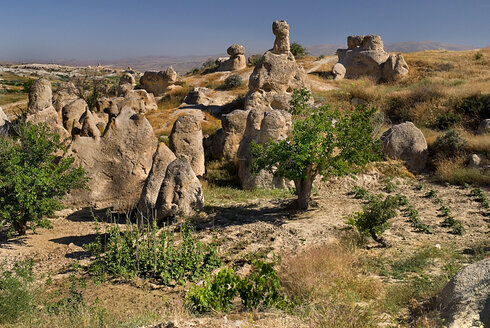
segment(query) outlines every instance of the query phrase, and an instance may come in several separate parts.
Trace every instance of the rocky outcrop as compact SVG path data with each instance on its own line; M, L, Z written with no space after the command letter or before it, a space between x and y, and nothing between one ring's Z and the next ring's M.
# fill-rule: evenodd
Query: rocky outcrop
M63 107L74 101L79 98L77 94L77 90L73 83L69 82L61 82L56 91L53 95L53 106L60 117L62 117L62 111Z
M166 172L158 197L156 204L156 209L158 222L162 222L163 220L179 216L190 216L204 207L204 197L201 184L190 165L187 161L180 159L176 159L168 165Z
M70 135L72 135L74 131L76 135L81 128L80 117L89 110L86 102L82 99L78 99L64 106L62 110L62 119L63 125Z
M194 172L198 176L203 176L205 172L205 160L203 144L203 136L201 126L201 122L194 115L185 115L178 118L174 124L169 138L170 144L170 148L175 154L177 158L184 159L190 164Z
M145 182L137 207L138 213L147 219L153 219L157 216L154 212L159 192L163 183L168 165L177 158L174 154L164 143L160 143L153 157L153 163L149 174Z
M118 88L118 96L125 96L127 92L133 90L136 84L135 78L134 77L131 73L127 72L125 72L120 78Z
M171 87L179 83L180 83L178 75L172 67L167 68L167 70L158 72L146 71L140 79L140 83L142 88L151 93L155 96L160 96L173 88Z
M345 77L355 79L363 76L367 76L379 81L393 81L407 74L408 72L408 66L401 54L391 55L384 51L383 43L381 37L377 35L365 35L361 36L348 36L347 41L347 49L337 49L338 62L346 68Z
M262 171L255 176L251 174L250 167L250 146L253 141L262 145L270 140L268 139L278 140L285 139L290 132L292 125L292 119L291 114L283 110L274 110L266 112L259 109L254 109L249 112L247 119L246 129L242 140L240 143L237 155L238 159L238 173L243 189L266 188L287 188L287 183L285 179L274 176L268 172Z
M8 136L10 132L9 132L12 126L11 127L11 123L9 120L7 116L3 111L1 107L0 108L0 137L4 137Z
M276 37L273 49L266 52L256 66L249 79L249 91L246 96L245 103L245 110L259 108L265 111L276 109L287 109L294 89L308 88L306 81L306 75L303 69L298 66L293 55L290 51L289 42L289 25L284 21L275 21L273 24L273 31Z
M210 96L212 90L204 87L196 87L192 89L191 89L187 95L184 100L185 103L190 104L200 105L207 106L211 104L213 100Z
M151 126L145 117L125 106L117 117L113 117L109 123L103 136L99 138L76 136L68 148L67 155L75 158L75 166L79 165L85 169L90 179L88 183L89 190L81 190L73 191L66 199L67 204L78 206L113 207L117 209L126 209L136 204L141 194L142 188L152 166L152 159L157 143Z
M479 321L484 324L484 327L490 327L490 258L469 265L454 276L444 288L439 296L439 301L441 309L441 316L446 319L445 324L450 328L460 328L475 327L474 323Z
M393 126L380 137L383 143L383 151L386 156L390 158L399 159L403 160L409 169L417 171L423 171L426 166L428 154L427 142L422 132L411 122L407 122Z
M130 107L135 111L140 114L144 114L150 111L158 109L158 106L153 95L145 90L141 89L135 90L126 89L124 96L109 98L104 97L99 99L96 106L98 111L107 113L111 115L118 115L122 108L126 107Z
M223 135L222 148L222 155L225 160L235 162L233 163L238 164L238 158L237 154L240 143L243 138L245 132L248 114L249 114L249 111L241 110L235 110L228 114L222 116L222 122Z
M233 71L240 70L246 68L247 63L245 55L245 49L242 45L234 44L228 48L227 53L231 56L226 60L219 63L218 71Z

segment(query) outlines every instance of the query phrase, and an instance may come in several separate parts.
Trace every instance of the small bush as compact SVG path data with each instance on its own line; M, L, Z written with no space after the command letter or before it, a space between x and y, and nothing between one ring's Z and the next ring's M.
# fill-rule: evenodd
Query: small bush
M351 192L348 193L354 196L354 198L359 199L367 200L368 199L370 195L368 191L364 188L358 186L354 186Z
M460 113L465 115L468 125L472 128L476 128L482 120L490 117L490 94L476 94L462 99L460 103L456 104L455 108L456 112Z
M386 240L381 235L389 226L389 220L397 216L397 212L396 211L400 206L398 197L388 196L383 200L381 196L377 195L370 198L368 203L363 206L363 211L354 213L353 216L349 217L347 223L357 228L360 232L371 236L376 241L385 247L389 246Z
M226 90L230 90L239 87L243 84L243 80L241 76L234 74L232 74L225 79L223 83L219 88L219 89Z
M458 123L460 121L460 117L458 115L451 112L446 112L448 113L442 113L438 114L435 120L432 125L432 127L441 130L447 130L454 127L454 125Z
M243 305L248 309L266 308L270 307L285 308L289 303L284 295L281 294L282 287L276 272L271 264L260 261L254 261L252 270L249 275L242 279L231 269L225 268L218 272L216 276L206 281L202 287L195 287L189 291L186 297L187 303L196 311L201 313L213 310L226 312L231 310L235 297L239 295Z
M444 158L452 157L456 157L463 154L467 146L467 142L458 132L454 130L450 130L443 135L438 137L432 145L431 148L434 153L436 157L446 157Z
M165 285L177 283L183 284L187 281L196 281L221 265L216 246L212 244L208 245L201 243L194 237L192 227L188 224L184 224L181 228L181 236L179 241L175 240L172 232L166 231L159 232L156 223L149 225L131 225L123 232L117 225L110 228L108 240L106 245L102 245L100 237L93 243L84 246L89 251L97 257L90 267L92 273L98 275L110 274L127 278L132 278L138 276L155 278Z
M16 321L32 307L32 296L29 289L29 285L33 280L33 271L32 271L34 262L31 258L26 260L15 263L13 269L9 270L4 268L0 268L0 323L12 323Z
M297 42L292 42L290 46L290 50L294 57L298 59L306 56L308 53L304 47L300 44Z

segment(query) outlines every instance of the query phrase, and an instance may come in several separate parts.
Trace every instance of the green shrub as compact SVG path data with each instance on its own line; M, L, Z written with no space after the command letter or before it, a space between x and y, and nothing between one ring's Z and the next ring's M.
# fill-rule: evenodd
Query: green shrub
M475 128L479 125L482 120L490 117L490 94L476 94L462 99L460 103L455 106L456 111L465 115L467 122L470 127Z
M297 42L293 42L290 46L290 50L294 57L298 59L299 58L305 57L308 53L304 47L300 44Z
M368 199L370 195L368 191L364 188L358 186L354 186L351 192L348 193L354 196L354 198L359 199L367 200Z
M454 125L460 121L460 116L451 112L446 112L448 113L444 113L438 114L431 126L434 128L441 130L447 130L454 127Z
M85 245L85 249L92 252L96 257L89 270L96 275L110 274L130 278L138 276L143 277L151 277L158 280L165 285L176 283L183 284L187 281L196 281L221 265L217 248L214 244L204 244L196 239L191 226L187 224L182 225L181 229L180 240L175 240L173 233L168 231L159 232L156 223L148 225L137 225L129 224L125 231L121 231L118 225L112 226L109 230L109 237L106 245L102 245L100 236L94 243Z
M437 157L444 157L446 158L459 156L463 154L465 150L467 143L465 139L461 137L461 136L458 132L454 130L450 130L443 135L437 137L431 148Z
M186 297L186 302L196 311L201 313L213 310L226 312L232 309L233 301L237 295L239 295L243 306L250 310L252 309L273 307L280 308L285 308L291 304L285 296L281 294L282 287L276 272L271 264L260 261L253 261L253 267L250 273L242 279L231 269L224 268L215 276L211 279L206 280L202 287L196 286L189 291Z
M74 157L59 158L54 154L60 151L66 151L58 135L52 134L44 124L39 126L28 123L16 125L15 129L18 139L6 138L0 138L0 226L8 226L8 232L10 236L14 230L21 235L25 234L28 223L33 230L36 226L45 227L50 227L50 222L45 218L53 215L55 211L63 208L60 199L72 189L85 187L87 179L84 171L81 167L77 168L72 167Z
M377 242L386 247L388 246L387 241L381 235L390 225L389 220L397 216L397 212L396 211L400 206L398 197L389 195L383 200L380 194L370 198L368 203L363 206L363 211L357 212L350 217L348 219L347 223L357 228L359 232L369 235Z
M231 74L225 79L223 83L219 88L219 89L226 90L230 90L239 87L243 84L243 80L242 77L236 74Z
M29 289L29 285L33 280L33 266L34 262L31 258L23 261L16 262L11 270L0 268L0 323L12 323L16 321L32 307L32 296Z
M483 57L483 54L479 52L474 55L474 59L478 61L479 60Z

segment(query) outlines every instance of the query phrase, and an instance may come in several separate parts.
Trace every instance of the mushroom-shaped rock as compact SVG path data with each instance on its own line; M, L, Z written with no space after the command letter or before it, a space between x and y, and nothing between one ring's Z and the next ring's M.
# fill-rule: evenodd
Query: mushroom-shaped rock
M202 209L204 205L204 197L201 184L190 165L187 161L180 159L176 159L168 165L166 172L158 197L156 204L157 220L160 222L166 219L181 216L189 216Z
M394 126L380 136L383 143L383 152L390 158L399 159L403 160L408 168L412 170L419 171L425 170L428 154L427 142L422 132L411 122L406 122Z
M234 44L227 49L227 53L231 56L229 58L219 62L219 66L218 71L233 71L242 69L246 67L246 57L244 56L245 50L242 45Z
M476 327L472 324L479 321L483 323L484 327L490 327L490 257L486 259L469 265L455 275L447 284L439 295L439 300L442 317L446 319L446 325L450 328L459 328Z
M152 167L143 187L137 209L139 214L145 218L150 220L154 219L156 214L154 212L159 192L163 183L168 165L176 159L175 154L163 143L159 143L158 147L153 157Z
M194 115L185 115L178 118L174 124L169 138L170 144L170 148L175 154L177 158L185 159L191 166L197 176L203 176L205 172L205 160L203 144L203 136L201 126L201 122Z

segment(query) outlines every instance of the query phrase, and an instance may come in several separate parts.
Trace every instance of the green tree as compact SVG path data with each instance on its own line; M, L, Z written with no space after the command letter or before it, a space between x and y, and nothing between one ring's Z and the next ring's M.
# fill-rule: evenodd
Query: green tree
M257 174L260 170L265 169L277 176L281 176L294 181L298 198L298 208L304 210L308 209L313 182L317 175L322 175L324 179L334 176L342 176L356 171L369 162L380 158L381 141L372 139L373 125L371 121L377 109L368 109L359 105L355 110L342 113L337 110L331 110L329 105L312 108L309 104L310 92L304 89L294 91L289 110L293 116L293 127L290 136L284 140L277 141L271 140L262 146L253 142L251 146L251 172Z
M85 188L87 179L82 168L72 168L74 158L55 156L65 150L58 135L50 133L46 125L35 125L29 124L20 124L15 127L18 138L0 138L0 226L8 226L9 236L14 230L20 235L25 235L28 223L33 230L36 226L43 227L50 227L50 222L45 218L53 215L55 211L63 208L60 202L61 198L72 189Z
M291 53L293 54L295 58L301 58L307 55L308 55L308 53L304 47L300 44L296 42L292 42L294 43L291 43L290 48Z

